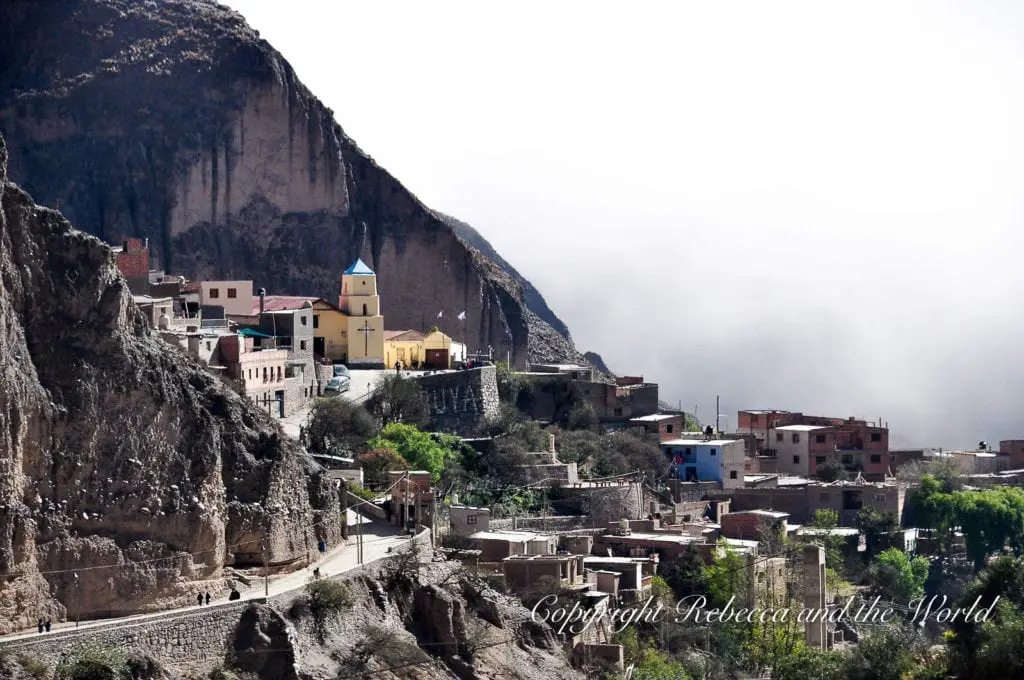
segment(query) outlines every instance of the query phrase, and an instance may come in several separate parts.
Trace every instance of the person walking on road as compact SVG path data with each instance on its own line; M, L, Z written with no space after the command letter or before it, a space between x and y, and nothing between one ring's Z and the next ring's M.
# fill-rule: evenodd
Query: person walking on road
M201 593L197 595L197 601L199 606L203 606L203 597L202 593Z
M51 620L47 619L44 625L45 625L45 630L47 633L50 632L51 628Z
M207 591L205 595L205 602L208 606L209 605L211 600L211 596L209 592Z
M39 635L40 633L41 635L44 631L44 623L43 619L39 619L37 626Z

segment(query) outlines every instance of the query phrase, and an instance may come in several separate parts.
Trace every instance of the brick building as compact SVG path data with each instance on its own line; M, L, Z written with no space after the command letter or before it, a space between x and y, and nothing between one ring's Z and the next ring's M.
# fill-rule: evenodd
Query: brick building
M127 279L129 288L134 295L146 295L149 291L149 277L150 265L148 243L148 239L129 238L123 242L121 247L113 249L115 253L117 267L123 276Z
M673 439L678 438L685 428L685 418L683 414L672 414L659 413L649 415L630 418L630 425L642 428L649 434L658 436L660 443Z

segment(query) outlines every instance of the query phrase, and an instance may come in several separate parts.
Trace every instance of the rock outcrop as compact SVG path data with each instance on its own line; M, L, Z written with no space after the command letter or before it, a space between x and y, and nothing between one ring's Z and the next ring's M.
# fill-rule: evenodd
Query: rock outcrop
M260 561L264 537L268 560L275 563L298 559L321 539L333 541L340 535L338 500L328 479L265 415L179 351L151 334L115 265L111 250L96 238L75 230L57 211L37 206L5 173L7 150L0 136L0 568L0 633L33 625L38 617L119 615L192 600L191 581L216 578L224 564Z
M329 111L298 80L290 65L234 12L208 0L82 0L58 3L11 0L0 6L0 126L11 148L11 176L40 201L56 206L80 228L116 244L128 236L147 237L155 255L167 269L196 278L252 279L271 293L337 297L339 272L359 256L376 270L389 328L427 328L440 310L449 319L466 310L466 337L473 351L491 346L499 357L509 353L520 365L528 358L533 328L523 312L540 296L460 240L449 226L347 138ZM571 345L564 325L551 332ZM561 322L552 314L542 325ZM461 336L462 327L444 329Z

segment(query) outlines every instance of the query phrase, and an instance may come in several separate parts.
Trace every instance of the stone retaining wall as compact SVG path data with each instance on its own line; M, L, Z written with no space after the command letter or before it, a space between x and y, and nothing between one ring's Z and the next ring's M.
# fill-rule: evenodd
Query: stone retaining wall
M124 651L139 650L150 654L164 665L174 667L177 671L204 674L223 666L231 639L242 611L251 604L266 602L262 597L218 605L197 607L189 611L161 614L75 629L63 629L31 638L0 642L0 650L13 652L55 666L64 658L73 656L79 650L92 647L116 649Z
M499 400L495 366L484 366L479 368L421 376L416 379L423 390L431 419L431 427L443 431L469 435L482 421L497 415Z
M269 598L253 598L219 605L197 606L188 610L154 614L136 618L91 624L82 628L59 629L39 636L0 642L0 651L7 651L55 666L64 658L69 658L82 649L93 647L116 649L126 652L137 650L149 653L164 666L172 667L181 674L205 674L224 665L241 614L249 605L267 603L283 611L304 590L302 586ZM431 532L421 527L416 535L396 550L401 551L415 544L431 549ZM342 580L378 569L384 558L331 577Z

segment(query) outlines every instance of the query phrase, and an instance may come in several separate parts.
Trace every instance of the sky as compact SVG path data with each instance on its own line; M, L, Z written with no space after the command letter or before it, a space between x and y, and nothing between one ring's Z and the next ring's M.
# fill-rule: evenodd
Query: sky
M579 349L599 351L613 371L660 383L663 398L713 422L719 394L723 426L734 425L738 408L771 408L887 421L893 446L969 447L1024 436L1024 321L1020 312L1024 283L1024 85L1024 7L1010 2L576 2L501 2L297 0L229 0L294 67L300 78L336 115L345 132L425 203L473 225L538 289L568 326Z

